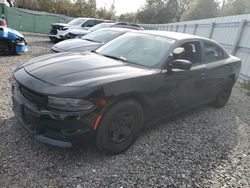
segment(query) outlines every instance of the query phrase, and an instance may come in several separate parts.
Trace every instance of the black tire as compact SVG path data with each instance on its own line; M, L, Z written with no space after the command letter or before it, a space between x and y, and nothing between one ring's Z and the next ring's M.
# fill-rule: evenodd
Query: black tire
M108 110L103 116L99 126L97 130L95 142L96 142L96 147L102 152L109 154L117 154L121 153L125 151L135 142L141 131L143 126L143 112L142 108L139 103L134 100L130 99L126 99L126 100L118 102L111 106Z
M216 98L216 99L213 104L213 106L217 108L221 108L225 106L227 103L231 95L232 90L233 86L233 80L231 79L229 80L228 80L223 88L219 93Z
M51 44L52 43L56 43L60 41L60 40L55 37L49 37L50 39Z
M11 55L15 54L15 45L10 41L3 39L1 40L0 41L0 55Z

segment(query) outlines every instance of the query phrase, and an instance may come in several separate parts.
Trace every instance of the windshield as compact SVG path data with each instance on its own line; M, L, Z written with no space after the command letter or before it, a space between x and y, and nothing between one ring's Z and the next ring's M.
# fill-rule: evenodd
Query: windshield
M114 23L101 23L88 29L88 31L92 32L102 28L105 28L110 26Z
M83 23L86 19L78 18L76 19L74 19L67 24L69 25L79 25Z
M92 32L88 34L81 38L83 39L96 42L101 43L105 43L116 38L124 33L124 32L113 30L103 29L105 30L100 29L102 30L99 30Z
M175 41L171 39L165 37L161 37L153 35L142 34L134 33L129 33L117 38L96 50L97 53L105 56L120 60L125 61L129 63L136 64L148 67L156 67L161 63L169 49L169 48Z

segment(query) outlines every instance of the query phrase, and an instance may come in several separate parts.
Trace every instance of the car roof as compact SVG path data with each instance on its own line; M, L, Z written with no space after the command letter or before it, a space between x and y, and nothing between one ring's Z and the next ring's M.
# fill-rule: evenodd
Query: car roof
M102 28L95 31L108 31L106 30L117 31L124 32L135 31L133 29L127 28L122 28L116 27L118 28L109 27L107 28Z
M86 17L80 17L76 18L73 19L79 19L92 20L97 20L106 21L106 20L94 18Z
M182 33L176 32L165 31L151 30L143 30L141 31L136 31L139 33L145 34L149 34L159 36L170 38L176 40L194 39L204 39L209 40L203 37L193 35L189 34Z

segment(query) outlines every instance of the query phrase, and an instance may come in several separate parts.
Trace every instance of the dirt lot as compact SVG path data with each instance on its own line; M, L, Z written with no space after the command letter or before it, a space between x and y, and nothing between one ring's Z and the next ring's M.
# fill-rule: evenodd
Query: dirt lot
M250 187L250 98L243 89L238 86L235 87L228 105L222 109L215 109L209 106L203 107L171 119L164 122L155 128L144 132L132 148L123 154L116 156L105 156L91 147L87 149L60 149L40 143L31 138L21 129L13 116L11 105L11 93L10 80L12 73L16 67L32 58L49 52L51 45L46 37L28 36L30 52L25 55L8 57L0 57L0 128L0 187L119 187L236 187Z

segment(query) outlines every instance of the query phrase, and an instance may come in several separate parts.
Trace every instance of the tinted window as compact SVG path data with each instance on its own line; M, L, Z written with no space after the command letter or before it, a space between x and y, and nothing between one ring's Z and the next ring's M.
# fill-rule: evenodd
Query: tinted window
M84 27L93 27L95 24L95 20L88 20L81 26Z
M102 55L106 56L110 56L128 62L126 63L136 64L148 67L158 67L166 56L168 51L170 47L175 41L171 39L165 37L161 37L152 35L142 34L131 33L127 33L115 39L103 46L99 48L96 52Z
M105 22L102 20L95 20L95 25Z
M206 63L213 62L221 60L225 58L225 55L223 49L222 49L218 46L214 44L210 43L204 42L204 60Z

